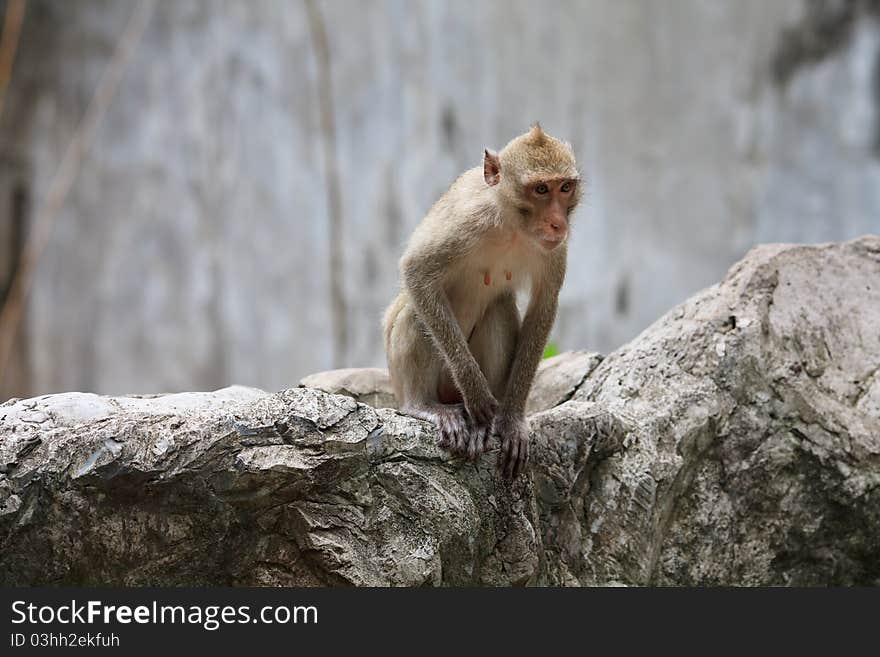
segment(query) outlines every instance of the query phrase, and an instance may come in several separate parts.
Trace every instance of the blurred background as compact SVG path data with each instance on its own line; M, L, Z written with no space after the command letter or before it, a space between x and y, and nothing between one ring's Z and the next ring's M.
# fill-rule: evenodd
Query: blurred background
M397 260L413 226L459 173L479 163L484 147L499 148L535 121L573 144L587 180L587 196L574 218L569 271L552 340L561 349L614 350L695 291L718 280L755 243L845 240L880 229L880 0L581 0L577 1L243 0L214 1L0 0L0 285L0 399L65 390L128 393L213 389L235 382L274 390L295 385L304 374L333 367L385 366L379 318L397 289Z

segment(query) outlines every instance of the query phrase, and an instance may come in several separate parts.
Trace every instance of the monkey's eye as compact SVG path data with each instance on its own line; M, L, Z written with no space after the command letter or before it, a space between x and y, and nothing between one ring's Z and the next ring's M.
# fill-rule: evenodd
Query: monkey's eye
M561 188L562 193L567 193L571 191L573 187L573 183L571 181L564 183Z
M534 189L535 193L540 195L547 194L549 190L548 186L546 184L542 183L537 185Z

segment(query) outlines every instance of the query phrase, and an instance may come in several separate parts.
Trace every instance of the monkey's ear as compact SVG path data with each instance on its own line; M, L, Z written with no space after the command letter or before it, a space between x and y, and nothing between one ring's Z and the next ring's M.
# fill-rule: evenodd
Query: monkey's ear
M497 152L487 149L485 149L484 156L484 179L489 186L496 186L500 181L501 166L499 157Z

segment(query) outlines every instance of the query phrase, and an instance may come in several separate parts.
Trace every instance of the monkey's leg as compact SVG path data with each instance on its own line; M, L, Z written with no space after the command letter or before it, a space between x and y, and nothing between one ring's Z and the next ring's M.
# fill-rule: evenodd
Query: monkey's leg
M436 424L440 433L440 445L454 453L465 454L468 435L466 417L463 404L450 402L461 402L460 395L451 398L449 390L441 384L445 368L439 353L410 305L403 303L389 310L385 322L387 360L393 388L402 412ZM439 397L443 386L443 398Z
M469 347L486 378L492 393L497 399L503 400L520 330L520 319L514 296L511 292L498 297L487 309L470 336ZM469 459L475 460L486 450L491 428L487 426L472 426L469 431L467 453Z

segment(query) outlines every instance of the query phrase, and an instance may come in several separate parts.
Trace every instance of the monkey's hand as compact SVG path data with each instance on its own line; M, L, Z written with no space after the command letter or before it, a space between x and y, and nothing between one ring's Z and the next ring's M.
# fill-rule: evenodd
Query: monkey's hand
M471 422L475 426L491 427L493 421L498 407L498 402L489 390L488 385L483 378L481 372L479 375L481 381L470 389L463 391L464 405Z
M493 435L497 435L501 443L498 465L506 479L512 479L518 476L529 460L529 432L527 420L523 416L502 414L497 416L493 428Z

